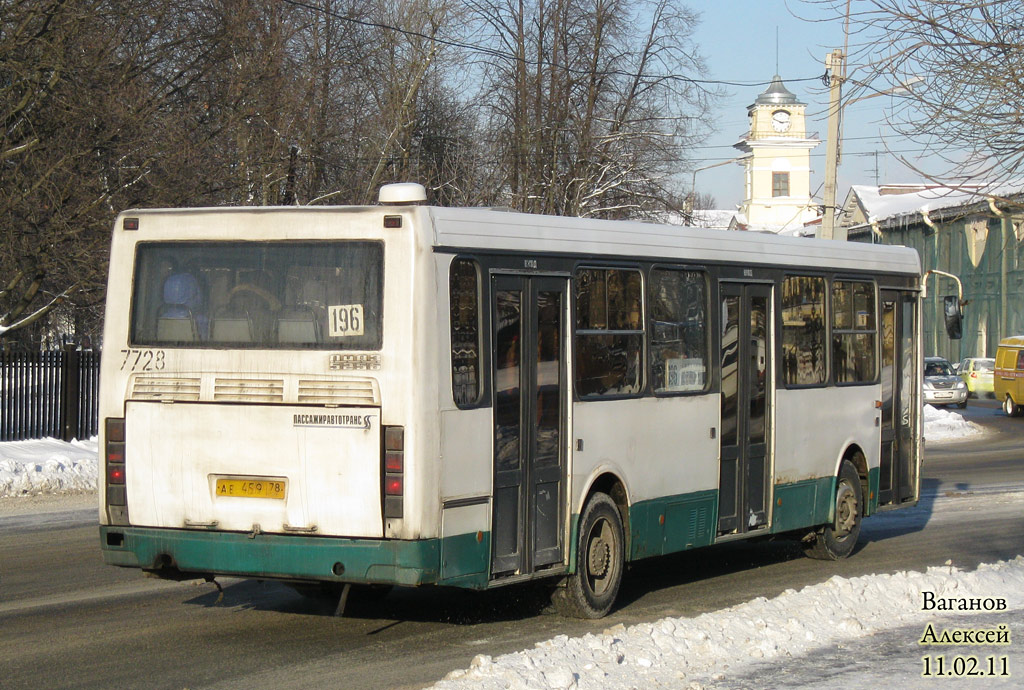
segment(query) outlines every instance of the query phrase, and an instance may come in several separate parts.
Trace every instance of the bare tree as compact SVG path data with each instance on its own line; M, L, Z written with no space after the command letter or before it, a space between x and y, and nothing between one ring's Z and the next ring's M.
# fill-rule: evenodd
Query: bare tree
M947 169L937 172L950 178L995 181L1020 177L1024 170L1024 112L1020 106L1024 89L1024 5L1018 0L851 0L827 0L839 17L849 12L852 31L848 99L879 92L894 92L888 119L898 133L923 145L927 154L943 160Z
M76 305L97 322L105 275L105 260L113 210L130 204L135 188L143 185L156 156L146 133L148 122L159 117L162 106L194 77L194 62L202 53L193 49L193 35L170 31L177 9L171 3L148 0L25 0L6 3L0 19L0 117L5 125L0 132L0 215L4 242L0 243L0 274L5 288L0 294L0 326L9 331L34 324L60 303Z
M610 217L641 216L665 209L675 174L686 168L683 153L701 131L701 118L715 94L698 83L705 67L692 40L697 15L667 0L645 2L631 0L478 0L473 6L494 37L496 47L507 57L488 61L488 91L484 96L492 112L491 126L505 180L501 188L507 204L525 211L573 215Z

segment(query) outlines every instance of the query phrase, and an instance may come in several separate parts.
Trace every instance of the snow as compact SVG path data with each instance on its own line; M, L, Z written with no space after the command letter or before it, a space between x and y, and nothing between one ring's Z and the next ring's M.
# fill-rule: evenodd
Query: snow
M935 211L982 202L989 197L1002 197L1020 193L1022 186L1021 180L998 184L970 184L959 187L949 187L931 184L888 185L884 187L861 185L852 185L851 190L858 198L867 217L873 222L910 214Z
M734 687L725 679L745 675L757 675L749 687L785 686L765 662L783 662L802 657L813 666L812 652L905 627L903 644L915 647L929 623L938 637L952 617L924 610L924 592L931 592L937 600L949 598L1005 601L1005 610L956 616L955 627L998 630L996 619L1018 620L1024 609L1024 556L1011 561L983 565L969 573L948 565L930 568L925 572L903 572L848 578L835 576L825 582L796 591L791 589L770 600L762 598L693 618L666 618L656 622L610 628L602 633L573 638L562 635L537 644L534 649L493 658L483 654L475 656L468 669L455 670L433 687L439 690L495 690L507 688L625 690L642 687L699 689L724 682L724 687ZM858 672L856 684L867 687L893 684L893 669L888 665L876 670L878 683ZM945 648L922 647L911 654L914 672L920 674L919 660L922 655ZM1006 654L1007 647L974 648L972 654Z
M0 443L0 497L28 496L86 491L95 491L97 484L97 441L95 437L89 440L66 442L51 438L13 442Z
M926 404L923 409L924 413L925 437L926 441L948 441L968 438L983 433L983 429L975 423L965 420L961 415L951 411L937 408Z
M898 650L898 660L908 668L903 686L916 687L920 680L920 658L927 653L954 653L950 647L919 647L917 643L929 623L939 635L945 627L989 629L1019 621L1024 609L1024 556L1011 561L982 565L970 573L948 565L921 572L901 572L850 578L837 577L796 591L791 589L772 599L760 598L726 609L690 618L669 618L627 627L620 625L575 639L560 635L521 652L495 657L480 653L467 669L455 670L433 687L439 690L529 688L540 690L571 688L613 690L654 687L694 690L719 688L780 686L780 669L786 669L784 685L806 687L833 687L836 656L847 661L852 649L870 659L878 658L880 645ZM66 443L53 439L0 443L0 500L0 513L27 497L95 490L97 481L96 438ZM956 413L925 406L925 435L929 441L964 439L981 432L979 427ZM922 610L923 591L939 597L1005 599L1007 610L954 615ZM871 664L860 662L853 677L865 687L891 685L895 680L891 651ZM1008 654L1012 647L973 647L962 651L977 656ZM1002 496L1015 504L1024 504L1024 491ZM998 686L1003 679L987 678L986 687ZM1018 671L1019 656L1010 659L1011 671Z

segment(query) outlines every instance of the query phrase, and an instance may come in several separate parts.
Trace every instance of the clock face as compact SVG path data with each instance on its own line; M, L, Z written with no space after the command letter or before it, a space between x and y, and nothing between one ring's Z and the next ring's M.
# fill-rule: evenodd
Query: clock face
M788 131L791 125L790 114L788 111L782 110L777 110L772 115L772 127L777 132L784 132Z

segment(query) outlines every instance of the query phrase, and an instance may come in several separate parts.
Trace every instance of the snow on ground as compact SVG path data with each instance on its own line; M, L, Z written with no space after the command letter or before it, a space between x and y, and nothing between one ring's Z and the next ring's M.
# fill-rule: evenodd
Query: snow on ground
M34 440L0 443L0 498L86 491L95 491L97 484L97 438L84 441L73 441L69 443L50 438Z
M936 600L977 598L981 601L1005 600L1005 610L956 615L955 627L1003 632L1012 644L1018 645L1019 622L1024 610L1024 557L981 567L967 573L950 566L928 568L927 572L904 572L849 578L836 577L796 592L791 589L771 600L763 598L693 618L668 618L627 628L621 625L576 639L562 635L536 645L534 649L493 658L481 654L474 658L469 669L454 671L434 686L437 690L560 689L629 690L636 688L789 687L772 667L805 657L807 666L819 663L817 651L854 644L858 640L902 628L902 653L875 670L877 685L864 672L856 674L856 685L866 687L901 684L905 675L919 681L923 655L947 653L948 647L918 646L929 623L938 639L952 621L950 615L923 610L924 592L931 592ZM1010 646L985 646L967 651L976 656L1008 654ZM905 662L910 674L901 674L895 661ZM823 686L834 687L837 680L831 677ZM1010 663L1012 673L1022 673Z
M966 438L983 433L983 429L978 424L965 420L962 415L945 409L940 409L926 404L923 409L924 413L924 434L926 441L945 441Z

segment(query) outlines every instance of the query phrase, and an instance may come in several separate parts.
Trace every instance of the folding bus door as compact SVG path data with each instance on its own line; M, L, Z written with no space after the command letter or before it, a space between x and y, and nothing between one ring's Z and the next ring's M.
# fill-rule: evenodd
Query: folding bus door
M769 338L771 287L767 285L744 284L723 282L720 286L721 380L722 401L721 412L719 506L718 534L738 534L767 526L769 447L768 423L770 419L772 356Z
M528 574L563 562L564 544L566 465L564 444L566 417L566 279L549 277L510 275L492 276L493 379L494 383L494 445L492 543L492 578Z

